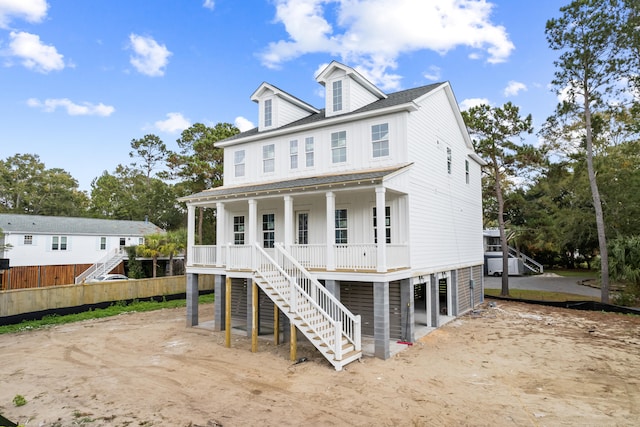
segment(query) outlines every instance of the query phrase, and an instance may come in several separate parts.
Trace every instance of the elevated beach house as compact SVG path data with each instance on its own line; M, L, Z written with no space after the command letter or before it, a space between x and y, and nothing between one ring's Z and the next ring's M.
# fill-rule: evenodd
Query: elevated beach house
M413 342L419 330L432 328L468 311L483 298L483 244L481 184L481 159L475 154L449 82L439 83L386 94L352 68L333 61L315 79L325 90L325 108L317 108L268 83L261 84L250 98L258 105L259 126L217 143L224 151L224 185L182 198L188 207L187 307L188 325L198 324L197 291L199 275L215 275L215 330L245 329L248 334L289 332L290 340L304 334L337 370L362 356L364 336L372 344L372 354L383 359L390 357L390 346L394 341ZM216 245L195 245L196 212L200 208L216 210Z

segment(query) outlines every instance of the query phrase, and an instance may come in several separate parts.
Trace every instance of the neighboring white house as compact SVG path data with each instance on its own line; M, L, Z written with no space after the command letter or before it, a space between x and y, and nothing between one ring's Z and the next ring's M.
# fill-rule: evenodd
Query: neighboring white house
M333 61L315 78L325 89L325 107L320 110L268 83L262 83L250 98L258 104L259 126L217 143L224 151L224 185L183 198L188 208L188 242L187 271L188 325L197 324L197 275L216 275L215 329L225 329L225 310L228 303L235 326L246 327L248 335L279 328L273 308L274 304L325 356L337 369L362 356L362 336L373 338L373 355L385 359L390 356L390 341L413 341L424 327L434 327L469 310L483 299L483 256L481 167L484 163L475 153L450 85L444 82L386 94L350 67ZM216 245L195 246L196 209L200 207L216 210ZM252 304L255 287L260 288L257 309ZM223 286L228 280L231 286L228 293Z
M103 219L10 214L0 214L0 228L4 235L0 242L12 247L1 254L0 258L9 258L11 268L31 266L62 266L91 265L117 256L125 246L131 246L144 243L144 235L163 232L163 230L151 223L143 221L111 220ZM78 271L74 276L78 276L82 271Z

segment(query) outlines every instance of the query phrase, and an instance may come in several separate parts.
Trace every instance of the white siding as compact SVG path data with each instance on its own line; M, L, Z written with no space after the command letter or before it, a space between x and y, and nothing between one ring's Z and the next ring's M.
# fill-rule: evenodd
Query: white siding
M297 106L290 103L284 99L280 97L276 97L276 106L277 113L274 117L274 122L277 127L281 127L310 115L309 112Z
M352 79L349 79L349 111L354 111L367 105L378 100L378 97L373 94L368 90L361 86L359 83Z

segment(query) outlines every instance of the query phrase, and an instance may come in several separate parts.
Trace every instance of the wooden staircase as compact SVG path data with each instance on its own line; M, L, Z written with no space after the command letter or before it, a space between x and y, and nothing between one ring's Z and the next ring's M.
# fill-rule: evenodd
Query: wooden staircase
M276 259L272 258L260 247L256 244L256 267L252 277L257 285L276 305L303 334L339 372L345 365L361 358L362 354L361 343L361 323L360 316L355 316L332 295L280 245L276 245Z

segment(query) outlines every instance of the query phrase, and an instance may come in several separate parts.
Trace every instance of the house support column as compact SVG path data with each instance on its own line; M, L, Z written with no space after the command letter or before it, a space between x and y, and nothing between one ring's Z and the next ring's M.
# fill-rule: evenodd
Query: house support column
M219 201L216 205L216 265L219 266L223 265L222 261L223 257L223 246L226 241L225 231L226 217L225 204Z
M389 282L373 282L374 311L374 356L384 360L390 358L390 334L389 325L390 321L389 310Z
M226 303L225 280L226 276L222 275L215 275L214 280L214 293L215 297L214 304L214 330L219 332L226 329L225 321L226 311Z
M290 339L290 360L292 361L296 361L297 357L297 331L295 326L291 321L290 326L290 333L289 331Z
M438 280L436 274L430 274L430 295L431 323L430 327L439 327L439 291Z
M326 243L327 241L326 250L327 250L326 257L326 267L328 271L335 270L335 254L334 250L335 236L335 194L332 192L326 192Z
M415 341L415 317L414 294L414 286L411 279L401 279L400 284L401 312L401 336L404 341L413 342Z
M229 349L231 346L231 331L232 327L231 308L232 282L231 277L226 277L225 284L225 339L225 346Z
M251 311L252 315L251 330L251 351L255 353L258 351L258 314L259 310L258 299L258 289L257 284L253 281L251 281L252 307Z
M187 326L192 327L198 325L198 301L199 293L198 278L198 274L188 273L186 276L187 285L186 283L186 293L187 315Z
M458 279L457 270L452 270L450 273L450 287L449 287L451 294L451 308L450 315L455 316L459 316L458 286Z
M253 279L246 279L247 287L247 309L246 311L247 337L252 337L254 327L253 318L253 310L254 286Z
M191 205L187 205L187 260L186 267L193 265L193 248L195 244L195 206Z
M332 280L326 280L325 283L325 287L327 291L337 299L340 300L340 281Z
M274 346L278 346L280 342L280 311L277 305L275 303L274 306Z
M386 220L385 197L386 188L380 186L375 188L376 196L376 219L377 227L376 225L377 248L377 272L387 272L386 251Z
M287 251L291 248L290 247L294 242L294 226L293 197L288 195L284 197L284 244Z

